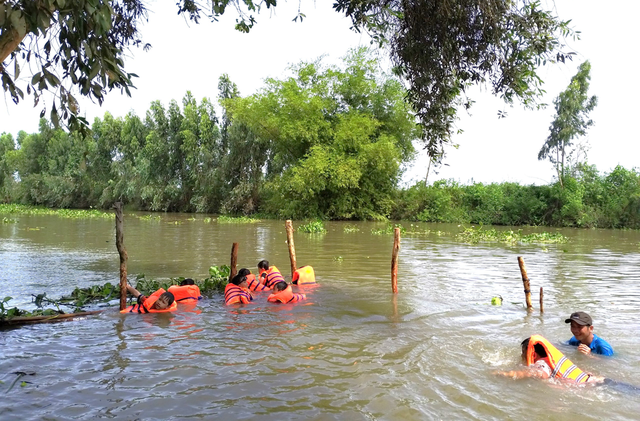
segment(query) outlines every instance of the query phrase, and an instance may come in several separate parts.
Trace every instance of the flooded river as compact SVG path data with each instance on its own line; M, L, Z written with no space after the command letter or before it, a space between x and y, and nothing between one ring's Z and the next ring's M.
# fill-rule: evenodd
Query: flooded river
M393 236L372 234L386 224L331 222L325 235L294 234L298 263L314 266L319 286L305 290L309 299L301 305L273 305L262 295L247 306L225 306L220 295L170 314L122 315L114 308L83 320L0 331L0 419L26 420L113 419L329 420L534 419L572 420L637 419L640 412L640 395L610 387L570 387L535 379L516 380L495 375L494 371L519 369L520 341L533 334L544 335L585 371L640 386L640 233L636 231L561 230L570 240L567 244L549 245L464 244L456 240L457 225L420 225L432 229L429 235L403 236L398 271L399 294L391 294L390 267ZM14 297L9 304L24 307L31 304L31 294L45 292L53 298L70 292L73 288L118 281L118 258L113 220L68 220L53 216L23 216L15 223L0 224L0 297ZM228 264L232 243L240 243L238 265L255 271L258 260L267 259L289 275L289 260L283 221L264 221L253 224L220 224L201 215L160 214L161 220L145 220L125 214L125 237L130 278L142 272L149 278L206 277L209 266ZM562 342L572 337L565 318L578 309L591 313L597 334L612 343L617 355L609 358L584 356ZM527 314L516 256L524 256L531 281L535 311ZM537 292L542 285L545 292L545 312L540 315ZM490 306L491 296L504 296L504 306ZM17 372L28 373L15 383ZM347 226L360 230L348 233Z

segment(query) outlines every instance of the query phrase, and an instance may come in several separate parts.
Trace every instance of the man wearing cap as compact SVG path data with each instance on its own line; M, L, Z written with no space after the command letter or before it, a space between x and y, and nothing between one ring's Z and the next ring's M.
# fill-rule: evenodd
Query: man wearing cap
M613 349L607 342L593 333L592 319L586 312L575 312L570 315L570 317L564 321L571 324L571 331L574 336L567 342L570 345L578 346L579 351L587 355L591 353L609 356L613 356Z

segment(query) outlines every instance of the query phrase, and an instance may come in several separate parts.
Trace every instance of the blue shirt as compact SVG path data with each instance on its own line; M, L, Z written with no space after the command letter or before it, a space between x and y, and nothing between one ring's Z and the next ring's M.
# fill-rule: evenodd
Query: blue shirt
M591 348L592 353L598 354L606 356L612 356L614 353L612 348L608 342L594 334L593 339L590 345L590 350ZM574 335L568 342L569 345L577 346L581 344L580 340L579 342Z

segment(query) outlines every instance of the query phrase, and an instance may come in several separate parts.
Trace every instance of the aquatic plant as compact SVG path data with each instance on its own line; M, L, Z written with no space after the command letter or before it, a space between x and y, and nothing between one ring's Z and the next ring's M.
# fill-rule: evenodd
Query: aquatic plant
M346 225L343 229L344 232L347 233L359 232L360 230L358 227L354 226Z
M194 279L194 283L198 286L202 295L210 296L214 294L223 292L228 282L230 273L230 268L227 264L222 266L211 266L209 269L209 276L201 281ZM151 294L160 288L167 290L171 285L179 285L186 277L178 277L161 280L147 279L144 274L139 274L136 279L136 284L135 288L143 294L147 295Z
M217 217L217 222L220 223L255 223L260 222L260 219L253 218L245 216L237 217L233 217L222 215Z
M494 228L489 229L485 229L481 226L477 228L473 226L472 227L464 228L462 232L457 234L456 239L472 244L480 242L499 242L508 244L525 243L566 243L568 238L559 233L550 233L546 232L540 233L535 233L524 235L521 230L514 231L508 230L499 231Z
M58 216L64 218L80 219L87 218L114 218L114 214L110 212L106 212L95 209L90 209L86 210L80 209L52 209L25 205L13 204L0 204L0 214L38 215L49 215Z
M297 229L297 231L306 233L323 234L327 232L323 222L319 220L315 220L310 222L306 224L300 225Z
M150 215L138 216L138 217L140 220L145 221L159 221L161 220L161 216L157 215L153 215L149 214Z
M16 219L4 217L3 216L2 223L15 223L19 221Z

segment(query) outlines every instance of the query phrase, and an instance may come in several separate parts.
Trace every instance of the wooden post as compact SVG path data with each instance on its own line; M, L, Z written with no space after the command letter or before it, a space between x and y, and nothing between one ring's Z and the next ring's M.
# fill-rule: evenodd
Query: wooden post
M127 266L126 264L128 257L123 241L123 209L122 202L116 202L114 206L116 214L116 245L120 259L120 310L124 310L126 308L127 286Z
M394 241L392 254L391 269L391 279L392 291L394 294L398 293L397 281L398 263L398 257L400 246L400 228L394 228Z
M543 287L540 287L540 312L542 313L544 312L543 299Z
M231 253L230 272L230 276L229 281L230 281L236 276L237 272L237 258L239 243L234 242L232 246Z
M294 243L293 234L292 220L286 220L285 226L286 230L287 240L289 251L290 260L291 266L291 277L295 272L297 267L295 247Z
M523 258L519 255L518 261L524 287L527 309L529 310L533 309L531 301L530 281L527 275L525 264Z

